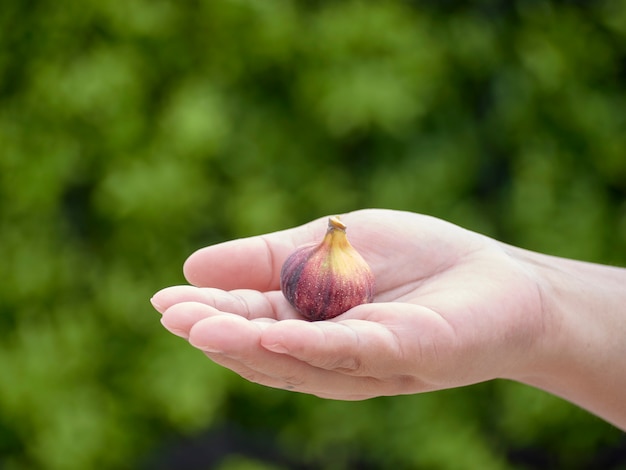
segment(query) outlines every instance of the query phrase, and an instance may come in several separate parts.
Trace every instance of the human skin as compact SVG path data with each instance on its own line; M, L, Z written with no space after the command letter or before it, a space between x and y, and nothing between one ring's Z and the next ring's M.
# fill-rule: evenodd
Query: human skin
M251 381L271 387L292 390L337 400L359 400L378 396L418 393L468 385L498 378L518 381L556 394L626 431L626 270L550 256L513 247L438 219L413 213L380 209L356 211L342 216L352 245L363 255L376 276L377 291L374 303L358 306L331 320L307 322L291 307L278 288L282 263L297 246L321 240L328 224L326 217L289 230L227 242L198 250L185 262L184 273L191 285L170 287L157 292L151 300L166 328L206 354L212 360Z

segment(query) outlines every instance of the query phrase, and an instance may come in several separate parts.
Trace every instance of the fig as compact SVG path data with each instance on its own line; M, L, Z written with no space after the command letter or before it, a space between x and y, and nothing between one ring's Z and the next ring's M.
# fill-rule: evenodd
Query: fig
M331 319L358 305L373 302L375 287L375 281L372 271L364 259L348 241L346 233L346 226L337 215L329 218L327 231L321 243L311 244L299 247L287 258L282 267L280 277L280 287L285 297L294 308L308 320L315 321Z

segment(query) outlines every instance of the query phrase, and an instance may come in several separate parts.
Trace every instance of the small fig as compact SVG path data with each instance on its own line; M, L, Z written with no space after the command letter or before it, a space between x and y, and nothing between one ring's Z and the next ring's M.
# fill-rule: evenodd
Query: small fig
M299 247L287 258L281 269L280 286L285 297L296 310L310 321L325 320L335 317L358 305L372 302L375 288L374 276L366 262L347 240L346 225L335 216L329 218L328 229L321 243Z

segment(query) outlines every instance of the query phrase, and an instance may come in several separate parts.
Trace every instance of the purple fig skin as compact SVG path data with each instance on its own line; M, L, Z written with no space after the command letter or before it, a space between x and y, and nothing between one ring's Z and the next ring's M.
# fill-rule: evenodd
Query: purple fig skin
M280 287L285 297L296 310L308 320L315 321L331 319L358 305L373 302L375 290L375 280L370 268L362 257L349 243L346 234L346 226L336 217L330 217L327 233L320 244L302 246L294 251L283 264L280 277Z

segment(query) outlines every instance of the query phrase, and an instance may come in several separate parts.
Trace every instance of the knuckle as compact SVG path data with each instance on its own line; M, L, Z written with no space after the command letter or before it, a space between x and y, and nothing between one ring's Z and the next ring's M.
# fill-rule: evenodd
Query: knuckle
M300 376L295 375L291 375L289 376L283 377L283 382L289 387L293 388L304 384L304 379Z
M253 383L255 383L263 385L265 384L267 379L264 375L254 371L244 371L239 373L240 376L245 379Z
M352 375L361 375L363 368L362 361L357 357L351 356L349 357L345 357L337 360L332 363L329 368L337 372Z

